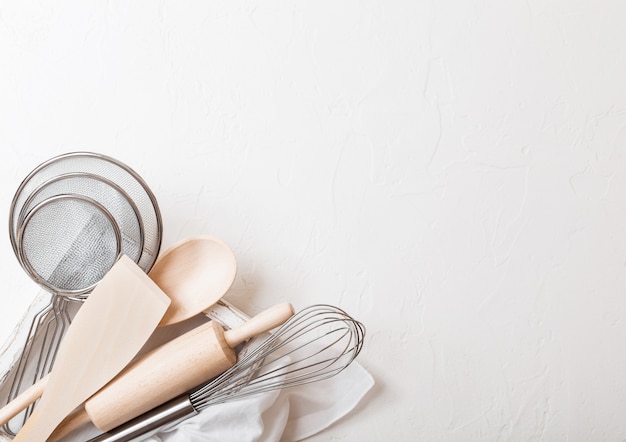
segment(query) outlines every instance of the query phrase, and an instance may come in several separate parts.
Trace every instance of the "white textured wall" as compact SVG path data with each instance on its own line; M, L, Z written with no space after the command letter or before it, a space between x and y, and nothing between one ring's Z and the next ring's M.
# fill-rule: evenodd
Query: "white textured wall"
M368 336L360 361L377 378L377 388L357 411L313 440L360 441L620 441L626 439L626 119L626 4L621 1L247 1L149 2L0 2L0 207L6 212L19 181L38 163L63 151L88 150L109 154L131 165L150 183L161 205L166 229L164 245L199 232L217 235L234 247L240 272L228 299L254 312L277 301L290 300L298 307L321 301L340 305L367 324ZM4 286L0 299L0 333L6 336L37 291L16 262L6 234L0 245L0 264Z

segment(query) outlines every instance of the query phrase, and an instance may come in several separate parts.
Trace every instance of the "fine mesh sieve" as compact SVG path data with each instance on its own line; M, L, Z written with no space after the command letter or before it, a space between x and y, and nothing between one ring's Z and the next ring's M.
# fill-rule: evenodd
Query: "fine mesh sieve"
M132 169L116 159L100 154L89 152L71 152L53 158L39 165L24 179L17 190L11 205L9 224L10 240L16 256L18 255L17 244L17 236L20 214L31 194L48 181L61 175L66 175L74 172L91 174L105 178L123 190L137 206L144 229L144 245L138 264L144 271L149 272L156 259L161 246L162 232L162 219L155 196L141 177Z
M111 214L103 205L88 197L76 194L64 194L50 197L37 204L26 217L18 232L18 251L22 264L34 281L56 294L71 296L82 295L90 291L114 265L121 252L121 235L119 227Z
M32 192L25 202L18 216L18 225L24 224L24 220L37 204L52 196L67 194L78 194L86 196L101 204L113 217L119 228L122 240L122 252L134 261L138 262L142 253L144 244L144 231L143 222L137 206L127 193L118 185L103 177L89 173L74 172L55 177L45 182Z

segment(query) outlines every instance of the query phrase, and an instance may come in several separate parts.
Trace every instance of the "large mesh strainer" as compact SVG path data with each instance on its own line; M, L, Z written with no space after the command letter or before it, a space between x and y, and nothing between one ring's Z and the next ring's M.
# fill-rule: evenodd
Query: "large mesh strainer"
M161 246L162 232L162 221L156 198L143 179L133 169L113 158L100 154L89 152L70 152L51 159L43 163L33 170L22 182L17 190L11 205L9 224L10 238L14 251L18 256L17 239L17 232L19 228L20 213L33 192L50 180L60 176L75 173L83 173L102 177L116 184L130 197L129 201L134 202L139 210L145 231L144 246L138 264L146 272L150 270L156 259Z
M136 204L122 188L113 182L103 177L90 173L74 172L55 177L45 182L32 192L25 202L18 216L18 225L22 225L26 218L36 205L49 198L59 195L73 194L86 196L102 205L112 216L119 227L122 241L122 252L134 261L139 262L144 246L144 232L143 221Z
M162 220L155 197L141 177L126 165L110 157L90 152L73 152L50 159L38 166L21 183L12 202L9 219L10 240L19 262L34 280L53 294L50 304L35 315L21 356L16 367L15 374L8 400L12 399L50 371L58 345L71 320L70 309L73 300L82 300L113 265L120 252L129 256L147 273L156 260L160 248L162 235ZM4 427L9 434L17 433L11 427L17 423L19 429L33 409L29 409ZM33 351L34 342L40 350Z

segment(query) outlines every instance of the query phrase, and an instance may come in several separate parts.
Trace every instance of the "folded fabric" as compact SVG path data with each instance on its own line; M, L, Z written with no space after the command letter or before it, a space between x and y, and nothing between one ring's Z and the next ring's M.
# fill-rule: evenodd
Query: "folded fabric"
M254 395L245 398L211 406L194 417L161 430L157 433L138 440L149 442L272 442L276 441L295 442L311 436L323 430L353 410L356 406L374 386L374 379L357 361L353 361L347 368L332 378L317 382ZM238 326L246 320L247 316L228 303L216 307L206 315L226 326ZM97 436L100 432L91 424L63 440L81 442ZM170 339L169 335L175 328L161 331L153 344ZM0 431L0 441L12 440ZM8 387L0 382L0 388Z
M360 365L355 361L335 377L322 381L256 395L226 403L211 406L196 416L183 422L172 428L167 428L144 440L150 442L270 442L276 441L295 442L311 436L323 430L350 412L364 397L374 384L372 376Z

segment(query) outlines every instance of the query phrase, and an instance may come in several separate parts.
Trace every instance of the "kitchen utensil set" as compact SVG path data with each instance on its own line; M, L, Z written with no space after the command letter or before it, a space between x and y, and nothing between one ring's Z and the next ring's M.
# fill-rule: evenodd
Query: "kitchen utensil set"
M60 342L71 321L67 306L73 301L83 301L94 287L111 268L122 253L137 263L146 272L151 269L158 255L162 238L162 220L156 199L142 178L127 165L104 155L88 152L72 152L55 157L39 165L23 180L15 194L10 208L9 225L10 240L17 259L32 279L53 294L50 303L35 315L18 362L8 398L13 400L26 387L35 383L50 371ZM31 355L32 346L38 333L43 334L41 350ZM28 408L16 425L21 426L32 410ZM4 428L11 436L17 433L10 422Z
M0 425L19 442L57 440L89 421L105 433L91 441L131 441L192 416L210 406L259 393L326 379L341 372L360 353L364 337L364 326L337 307L317 304L295 314L291 303L278 304L238 327L224 331L212 307L234 283L237 262L229 247L215 237L196 236L173 245L157 259L162 237L162 222L156 199L143 180L129 167L109 157L84 151L58 156L38 166L20 185L10 208L10 239L17 259L33 280L52 294L50 303L35 316L13 379L8 405L0 410ZM157 327L171 325L203 313L216 320L206 322L157 347L136 356ZM73 321L66 310L71 302L82 304ZM24 410L20 430L14 431L12 418ZM44 340L39 352L33 352L32 345L41 332ZM27 378L27 368L34 358L35 373Z
M157 261L148 275L161 289L165 290L170 300L169 306L160 320L158 326L172 325L190 318L213 305L223 296L230 287L236 275L236 261L234 255L228 246L218 239L208 236L196 236L180 242L167 249ZM44 377L12 400L8 405L0 410L0 425L5 423L30 405L42 395L48 381L49 375Z
M34 411L15 437L14 442L45 441L64 418L73 410L115 377L137 354L157 326L171 302L169 297L129 258L123 255L97 285L72 322L61 344L44 392Z

